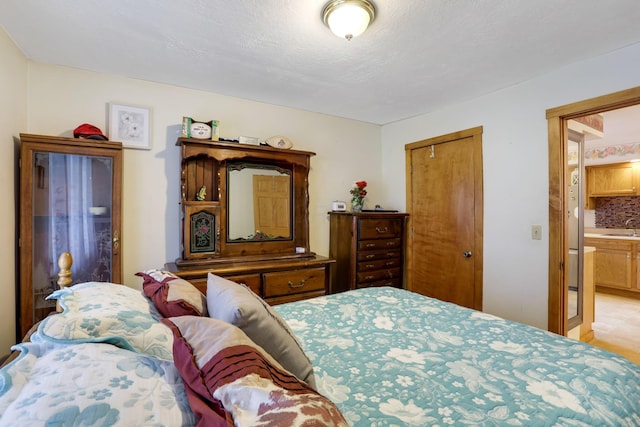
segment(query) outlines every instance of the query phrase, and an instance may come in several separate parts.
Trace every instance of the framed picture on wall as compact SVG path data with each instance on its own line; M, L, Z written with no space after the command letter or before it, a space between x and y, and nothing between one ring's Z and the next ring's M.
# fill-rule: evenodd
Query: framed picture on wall
M151 149L151 142L150 109L146 108L112 103L110 105L109 132L109 139L113 141L121 142L125 148L144 149Z

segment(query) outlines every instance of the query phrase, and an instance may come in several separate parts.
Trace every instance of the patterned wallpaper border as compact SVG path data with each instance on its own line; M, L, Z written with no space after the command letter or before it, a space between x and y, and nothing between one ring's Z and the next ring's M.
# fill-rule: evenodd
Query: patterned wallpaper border
M585 150L584 156L586 165L600 163L612 163L632 160L640 158L640 142L636 143L614 145L606 147L598 147L591 149ZM569 164L577 164L578 160L578 154L577 150L571 150L568 154L568 158ZM606 162L602 162L602 160L606 160Z
M597 147L593 149L585 151L585 159L600 159L607 158L611 156L616 156L620 157L629 156L633 156L635 157L640 156L640 143L634 143L632 144L623 144L606 147Z

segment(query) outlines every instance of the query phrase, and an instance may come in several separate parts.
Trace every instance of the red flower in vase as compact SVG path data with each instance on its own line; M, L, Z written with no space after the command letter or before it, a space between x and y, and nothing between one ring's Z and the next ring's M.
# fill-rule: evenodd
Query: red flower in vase
M367 193L366 189L367 183L366 181L358 181L354 183L354 187L349 191L352 196L351 201L353 208L358 210L362 209L363 202L365 197Z

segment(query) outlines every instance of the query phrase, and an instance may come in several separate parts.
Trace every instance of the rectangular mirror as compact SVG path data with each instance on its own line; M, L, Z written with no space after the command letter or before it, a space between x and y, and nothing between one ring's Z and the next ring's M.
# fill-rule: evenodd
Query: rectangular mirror
M584 192L584 135L568 129L568 145L567 168L569 176L568 189L568 206L567 217L569 240L569 255L567 259L568 266L565 270L569 272L568 287L568 296L569 300L567 316L568 327L571 329L581 324L583 315L583 244L584 224L583 220Z
M292 240L292 170L272 165L242 162L228 162L227 167L227 216L228 220L227 237L227 242L236 242L282 240Z

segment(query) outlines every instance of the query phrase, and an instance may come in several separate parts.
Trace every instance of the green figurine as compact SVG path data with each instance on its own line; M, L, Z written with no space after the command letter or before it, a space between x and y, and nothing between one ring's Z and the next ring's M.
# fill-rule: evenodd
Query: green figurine
M200 201L204 201L206 196L206 186L204 185L202 186L201 186L196 195L196 200Z

